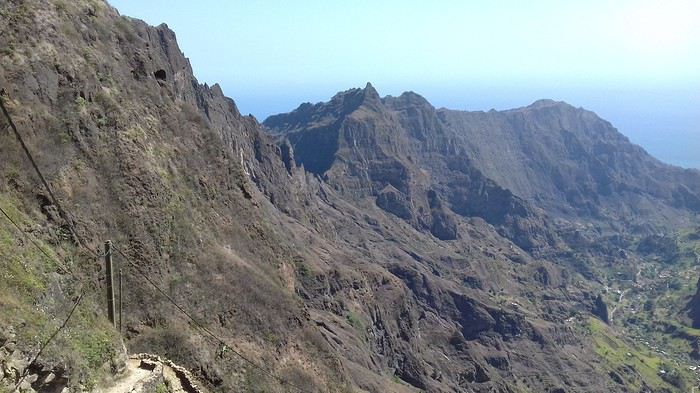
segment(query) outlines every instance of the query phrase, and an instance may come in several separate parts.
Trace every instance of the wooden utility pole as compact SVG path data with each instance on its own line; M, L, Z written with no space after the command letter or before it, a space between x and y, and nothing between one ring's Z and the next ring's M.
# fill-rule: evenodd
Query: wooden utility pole
M109 240L105 242L105 259L106 273L107 295L108 317L110 321L115 328L117 327L115 319L115 306L114 283L113 273L112 250L112 244Z
M119 272L119 287L118 300L119 320L119 324L118 329L121 336L122 333L123 320L122 301L122 294L123 284L122 277L123 277L122 273L122 269L120 267Z

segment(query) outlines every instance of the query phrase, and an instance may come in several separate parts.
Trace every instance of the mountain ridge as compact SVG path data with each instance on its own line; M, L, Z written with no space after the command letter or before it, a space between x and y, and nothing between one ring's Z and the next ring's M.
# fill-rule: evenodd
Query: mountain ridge
M473 112L436 109L424 98L414 92L407 92L397 97L388 96L382 99L382 104L388 112L415 112L412 116L421 116L417 124L402 124L410 136L425 140L421 132L432 132L442 135L446 128L454 136L459 138L465 151L479 169L498 184L529 201L545 197L553 200L544 208L560 210L574 201L590 214L600 214L600 201L588 200L585 194L591 191L604 197L612 192L619 194L629 192L663 200L662 204L698 211L698 196L700 192L700 171L689 169L680 170L655 159L594 113L561 101L539 100L527 106L503 111ZM296 129L280 126L279 119L293 119L298 114L296 109L286 116L280 114L269 118L262 123L275 134L293 134L291 142L294 146L301 123L295 124ZM635 190L631 179L623 180L615 167L648 178L646 188ZM679 181L690 186L677 188L669 192L663 190L661 177L671 177L671 181ZM547 158L547 149L557 156L545 161L527 163L529 156ZM574 184L571 178L576 176L588 178L583 188ZM570 161L569 173L563 173L554 163L560 164ZM517 155L507 155L498 160L490 158L511 150ZM535 171L543 172L544 168L552 173L548 179L540 175L535 175ZM331 154L322 150L326 158L325 168L330 166ZM322 110L323 102L314 105L316 111ZM574 169L572 165L588 167L582 171ZM605 153L614 146L615 154ZM305 159L301 151L299 162ZM629 205L625 210L637 208ZM545 139L541 144L537 139ZM318 167L315 172L323 172ZM403 122L407 116L400 117ZM614 191L611 187L621 188Z
M0 25L0 81L12 99L8 107L46 176L88 246L97 248L110 238L164 291L205 326L265 370L251 366L192 325L188 319L125 266L124 331L122 337L106 320L100 295L78 312L99 331L77 330L30 368L27 360L34 352L34 339L19 334L6 340L4 331L37 332L54 309L53 299L69 298L75 281L30 255L0 260L12 275L30 268L33 275L0 282L0 302L18 304L39 314L0 313L0 358L13 369L0 375L0 385L12 385L22 372L31 374L30 389L86 389L118 375L122 339L129 352L147 352L165 356L186 367L212 391L285 392L290 388L268 374L315 392L566 392L683 389L659 377L655 365L663 361L685 378L685 368L671 366L669 358L644 353L651 365L635 361L642 353L622 339L624 333L593 316L606 301L607 265L636 270L639 235L624 232L626 223L614 217L581 222L549 212L491 179L495 169L481 168L464 136L449 128L436 109L413 93L382 99L372 85L339 93L326 104L303 104L299 112L271 120L278 130L269 136L255 118L241 115L232 99L225 97L218 86L199 85L171 30L123 17L103 1L15 0L0 4L5 23ZM62 232L66 224L57 216L12 136L0 132L0 202L13 206L36 236L102 294L105 289L101 268ZM0 256L12 255L24 245L1 222ZM681 224L685 205L669 208L662 196L653 200L673 214L667 220ZM604 353L606 342L613 342L632 366ZM97 344L68 341L77 336L106 338ZM551 118L533 119L547 126Z

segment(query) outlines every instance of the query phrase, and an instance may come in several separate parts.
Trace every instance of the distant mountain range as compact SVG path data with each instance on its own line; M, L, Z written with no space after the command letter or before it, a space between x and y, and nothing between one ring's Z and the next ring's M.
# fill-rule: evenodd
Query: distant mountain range
M338 93L327 102L303 104L291 113L272 116L262 123L242 114L218 86L199 85L171 30L124 17L103 1L24 0L0 3L0 80L7 108L54 193L48 193L13 134L0 132L0 203L49 254L70 267L72 276L39 255L10 222L0 217L0 364L0 386L13 386L26 373L26 391L99 390L119 376L124 364L124 351L156 353L184 365L209 391L286 392L297 389L310 392L641 392L688 391L695 381L690 366L696 354L694 283L697 275L692 266L700 206L700 171L669 166L656 160L590 111L546 99L509 111L467 112L437 109L416 93L382 98L371 85ZM125 274L123 332L118 332L106 321L104 263L87 249L98 250L109 239L134 263L114 255ZM72 320L56 336L58 340L32 364L38 343L58 328L81 287L90 289Z
M330 183L361 183L362 187L346 191L356 195L379 195L385 186L392 185L393 200L406 201L403 210L427 205L413 195L417 188L444 190L445 200L464 216L488 216L489 209L504 211L519 201L558 217L592 219L598 222L624 222L636 228L688 218L688 211L700 213L700 171L666 165L653 158L593 113L561 102L540 100L527 107L505 111L467 112L433 108L424 98L412 92L382 99L369 83L365 89L352 89L337 95L327 103L304 104L291 113L272 116L263 123L273 134L285 136L294 151L295 160ZM471 185L460 191L461 187L469 184L464 178L465 174L484 177L493 188L492 195L509 194L503 200L476 202L480 196L463 194L488 187ZM426 184L420 183L426 170L430 173ZM483 217L490 222L504 219ZM484 198L489 190L480 192Z

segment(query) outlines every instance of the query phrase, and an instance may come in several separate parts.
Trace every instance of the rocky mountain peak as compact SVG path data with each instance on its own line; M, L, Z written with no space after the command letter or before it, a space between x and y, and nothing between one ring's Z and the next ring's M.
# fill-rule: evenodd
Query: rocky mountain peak
M646 351L642 358L620 338L630 316L640 318L637 289L668 272L657 270L631 233L681 226L700 208L700 174L660 164L591 112L546 99L512 111L473 112L438 110L413 91L381 99L373 85L342 91L325 103L304 103L290 113L269 117L262 128L253 117L241 116L231 99L224 97L219 86L199 85L171 30L124 17L100 0L0 0L0 52L0 85L9 93L8 107L44 175L87 244L96 249L108 238L138 263L126 265L124 344L104 316L104 296L87 296L68 326L30 368L29 358L36 352L36 337L54 331L82 284L40 256L10 222L0 217L0 270L7 272L0 283L0 364L0 390L14 386L25 368L30 370L26 391L59 391L70 382L70 391L84 391L95 370L111 370L110 353L122 350L163 354L191 370L213 392L244 391L287 392L290 385L262 376L227 348L239 351L274 375L314 392L508 392L669 391L654 365L670 366L673 358ZM41 242L103 294L104 281L94 262L71 240L12 132L0 133L0 204ZM164 292L226 342L226 348L209 339L136 273L137 268L156 282ZM609 327L592 318L597 295L611 306ZM688 233L677 254L697 258L690 241L699 241L697 233ZM609 282L626 292L600 291ZM25 330L13 333L6 324Z
M370 82L368 82L364 88L355 88L336 94L331 100L330 105L336 102L343 103L340 105L343 109L342 114L347 115L360 108L361 107L372 110L379 110L378 106L381 105L381 99L378 92Z
M563 107L573 107L567 103L563 101L557 101L550 99L540 99L527 106L527 108L532 109L537 109L556 106Z
M457 136L449 131L440 120L434 107L423 97L413 92L406 92L398 97L386 97L380 100L375 89L369 84L365 89L352 89L336 94L329 102L313 105L314 117L305 123L300 121L299 110L286 115L278 115L264 122L274 133L281 134L288 139L294 150L294 159L351 198L373 197L378 207L443 240L457 239L459 217L480 217L495 225L503 226L503 231L521 246L530 248L537 244L548 244L552 239L539 216L523 201L483 176L463 154L463 147L457 143ZM349 103L353 111L338 111ZM312 119L333 119L323 123Z
M379 94L375 88L371 83L372 82L367 82L364 89L363 88L363 92L366 98L371 100L380 99Z
M374 87L368 82L364 88L354 88L343 91L336 94L327 102L321 102L314 104L307 102L302 104L290 113L274 115L267 118L262 124L272 133L287 133L297 131L301 126L308 125L312 125L315 127L327 127L348 115L361 108L372 111L380 111L381 101L378 93Z
M394 110L399 110L411 108L426 108L434 111L434 107L422 96L412 91L405 91L399 97L387 96L382 99L383 104L390 108Z

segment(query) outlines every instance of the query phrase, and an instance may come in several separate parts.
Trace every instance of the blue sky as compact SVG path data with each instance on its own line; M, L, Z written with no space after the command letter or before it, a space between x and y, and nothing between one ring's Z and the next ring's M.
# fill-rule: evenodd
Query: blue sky
M531 0L455 1L369 0L246 1L116 0L110 1L122 14L143 19L151 24L167 23L177 34L180 47L190 59L199 82L219 83L226 94L234 99L243 113L252 113L261 121L270 114L290 111L303 102L325 101L338 91L372 82L382 95L397 95L409 89L421 94L438 107L472 110L505 109L529 104L539 98L553 98L595 111L661 160L684 166L700 167L700 73L700 1L694 0L597 0L577 1Z

